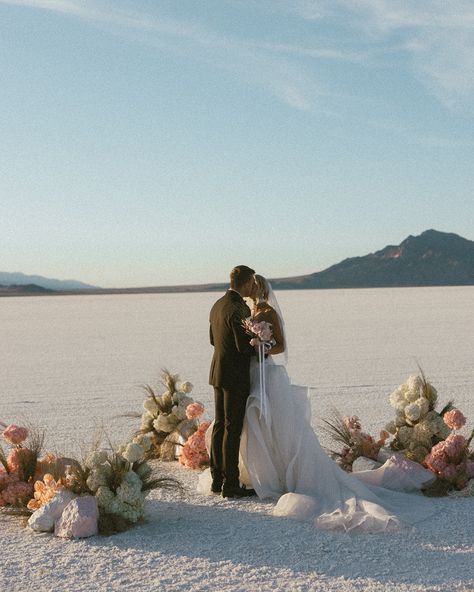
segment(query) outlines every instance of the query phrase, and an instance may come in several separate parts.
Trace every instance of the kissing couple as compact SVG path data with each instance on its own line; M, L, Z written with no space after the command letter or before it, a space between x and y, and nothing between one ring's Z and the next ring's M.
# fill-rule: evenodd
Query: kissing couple
M313 521L316 527L347 532L363 532L367 533L391 531L405 525L411 525L433 514L432 503L420 494L422 487L432 479L432 473L420 465L394 455L378 469L351 473L345 472L327 455L311 425L311 411L307 387L292 384L286 371L287 345L283 317L276 297L268 281L249 267L240 265L233 268L230 274L230 288L213 306L210 312L210 341L214 349L209 380L214 389L215 417L207 435L210 439L210 483L200 479L199 492L220 494L225 498L234 499L257 495L262 499L276 500L274 515ZM273 335L262 356L261 346L246 331L245 322L250 316L253 321L270 323ZM251 311L244 298L251 299Z

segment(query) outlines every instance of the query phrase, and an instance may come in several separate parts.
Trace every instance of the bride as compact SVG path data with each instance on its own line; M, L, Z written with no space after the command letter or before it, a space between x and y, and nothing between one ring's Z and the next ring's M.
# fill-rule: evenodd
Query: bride
M264 361L265 387L261 388L259 361L254 358L251 363L251 391L248 399L240 449L240 477L242 482L254 488L259 497L278 500L273 514L303 520L313 520L318 527L349 532L380 532L399 528L403 524L410 525L432 514L431 503L420 495L404 493L417 490L433 476L420 465L392 457L379 469L348 474L332 461L321 446L311 424L311 413L307 387L292 385L286 370L287 348L283 318L277 300L269 283L263 276L256 275L256 290L252 297L254 301L253 318L257 321L266 321L272 324L274 343Z

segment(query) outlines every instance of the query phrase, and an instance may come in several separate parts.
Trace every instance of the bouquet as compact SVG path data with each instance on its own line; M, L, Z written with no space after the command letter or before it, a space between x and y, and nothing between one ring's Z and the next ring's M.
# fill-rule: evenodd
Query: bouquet
M447 438L451 432L451 428L443 420L443 416L454 408L451 400L439 413L434 410L437 403L437 391L426 379L422 371L420 376L412 375L390 395L390 403L396 411L396 418L388 424L385 429L395 436L391 444L392 449L402 451L411 460L422 463L433 446Z
M268 350L277 343L273 337L273 331L271 323L264 321L257 321L251 318L247 318L242 321L242 325L244 328L246 333L252 337L249 343L253 346L263 346L263 348Z
M189 395L194 386L189 382L179 382L179 377L166 370L162 370L162 377L165 390L162 395L157 395L153 388L147 384L144 388L148 395L143 404L143 412L141 416L141 425L138 434L147 435L151 440L151 445L147 453L147 458L160 458L167 461L175 460L177 445L185 442L197 429L199 424L197 420L196 406L204 408ZM133 417L140 417L138 414L132 414ZM187 409L194 409L190 414Z
M323 429L331 436L333 440L343 445L342 450L330 450L329 452L332 457L341 467L347 471L351 471L353 462L358 458L362 456L376 460L379 452L381 448L390 435L387 431L381 430L378 441L367 433L362 431L360 421L357 416L347 417L343 417L335 409L332 420L323 420L325 426Z

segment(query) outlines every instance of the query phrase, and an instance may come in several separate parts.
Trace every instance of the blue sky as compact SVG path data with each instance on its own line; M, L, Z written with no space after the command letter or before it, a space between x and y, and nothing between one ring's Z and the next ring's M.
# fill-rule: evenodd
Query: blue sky
M429 228L453 232L474 240L474 165L474 3L466 1L410 0L134 0L0 0L0 235L2 239L1 271L18 271L63 279L73 278L105 287L160 285L225 281L231 266L244 262L270 278L316 272L349 256L367 254Z

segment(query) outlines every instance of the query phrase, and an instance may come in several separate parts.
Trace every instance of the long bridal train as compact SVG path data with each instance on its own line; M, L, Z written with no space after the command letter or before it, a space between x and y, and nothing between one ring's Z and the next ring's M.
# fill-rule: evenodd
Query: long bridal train
M240 469L242 482L254 488L260 498L278 500L274 510L275 516L284 516L300 520L312 520L317 527L339 531L375 533L398 529L403 525L412 525L433 514L432 502L418 493L422 485L433 478L432 473L415 463L392 457L379 469L351 473L347 473L328 457L311 426L311 414L307 388L291 384L285 366L274 364L270 357L265 363L266 385L266 401L262 402L258 363L253 362L251 368L252 389L248 400L240 450ZM209 492L210 476L207 472L200 477L198 491L205 493Z

